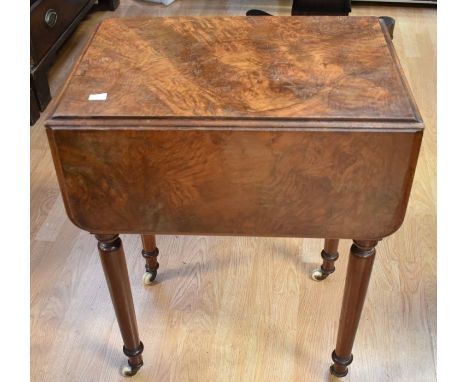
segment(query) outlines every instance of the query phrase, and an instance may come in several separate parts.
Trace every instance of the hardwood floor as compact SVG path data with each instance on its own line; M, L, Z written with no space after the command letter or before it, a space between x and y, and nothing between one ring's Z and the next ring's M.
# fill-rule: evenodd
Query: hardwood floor
M335 342L350 240L340 241L337 271L325 282L315 283L309 277L309 272L321 261L322 240L227 237L157 236L161 265L156 286L144 287L141 279L144 269L139 237L123 235L124 243L141 336L145 346L145 365L133 381L329 381L328 368ZM424 8L369 6L355 6L351 15L387 15L396 18L394 44L426 124L426 130L405 222L397 233L380 243L367 299L354 349L355 359L344 381L436 381L436 375L436 95L436 10ZM73 226L65 215L43 125L47 111L31 129L31 380L36 381L122 381L117 369L126 360L122 353L122 343L100 264L94 237ZM169 7L130 0L122 0L120 8L114 13L97 12L87 17L63 48L49 75L52 94L57 94L75 61L98 22L104 18L137 15L209 15L222 14L241 15L251 8L263 9L275 14L288 15L290 8L290 1L198 1L178 0Z

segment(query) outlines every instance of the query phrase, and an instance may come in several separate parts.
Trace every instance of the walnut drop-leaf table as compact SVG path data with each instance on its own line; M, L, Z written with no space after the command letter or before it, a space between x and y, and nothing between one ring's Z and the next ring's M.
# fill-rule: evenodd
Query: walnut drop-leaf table
M325 279L334 269L339 239L352 239L336 347L332 355L331 372L337 376L346 375L375 256L378 241L396 231L404 220L424 127L383 22L375 17L157 17L108 19L101 23L68 79L56 107L47 123L47 132L66 211L72 223L96 236L101 260L129 362L122 372L133 376L143 364L143 345L139 336L120 233L141 234L146 262L145 285L154 281L158 266L155 234L235 235L278 237L326 238L322 266L314 276L316 280Z

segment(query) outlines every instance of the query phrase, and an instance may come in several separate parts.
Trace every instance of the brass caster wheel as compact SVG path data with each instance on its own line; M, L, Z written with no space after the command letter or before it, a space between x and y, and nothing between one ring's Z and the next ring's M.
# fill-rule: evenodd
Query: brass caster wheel
M129 365L126 365L122 367L121 372L122 376L126 377L130 377L135 375L138 371L141 368L137 367L133 367Z
M314 269L311 274L311 278L315 281L321 281L325 280L328 276L328 274L323 271L322 268L316 268L318 269Z
M143 276L143 281L144 285L149 285L153 284L154 281L156 277L156 273L150 272L145 272Z

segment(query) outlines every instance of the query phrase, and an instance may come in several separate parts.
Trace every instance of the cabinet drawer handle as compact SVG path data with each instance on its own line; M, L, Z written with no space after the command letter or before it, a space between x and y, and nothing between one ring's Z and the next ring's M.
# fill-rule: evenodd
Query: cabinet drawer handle
M45 15L44 20L46 24L49 28L53 28L56 24L58 16L57 12L53 9L48 9Z

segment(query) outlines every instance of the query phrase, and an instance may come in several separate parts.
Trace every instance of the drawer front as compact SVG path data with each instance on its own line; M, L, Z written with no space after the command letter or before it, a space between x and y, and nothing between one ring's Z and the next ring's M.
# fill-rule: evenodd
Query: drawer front
M35 2L31 7L30 25L31 58L34 64L38 63L57 40L73 21L79 12L91 0L44 0Z

